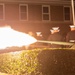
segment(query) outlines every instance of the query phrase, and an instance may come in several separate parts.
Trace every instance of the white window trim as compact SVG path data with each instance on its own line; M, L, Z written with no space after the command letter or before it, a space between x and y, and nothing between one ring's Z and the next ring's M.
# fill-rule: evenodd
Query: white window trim
M0 19L1 20L5 20L5 5L2 3L0 3L0 5L3 5L3 19Z
M42 21L50 21L50 5L42 5ZM43 14L47 14L48 13L43 13L43 7L48 7L49 9L49 14L48 12L49 16L49 20L44 20L43 18Z
M63 17L64 19L62 19L66 22L72 21L71 20L71 6L64 6L63 9ZM69 7L70 9L70 20L65 20L65 15L64 10L65 7Z
M28 21L28 4L19 4L19 20L22 21ZM22 20L21 17L20 10L20 6L26 6L27 8L27 19L26 20Z

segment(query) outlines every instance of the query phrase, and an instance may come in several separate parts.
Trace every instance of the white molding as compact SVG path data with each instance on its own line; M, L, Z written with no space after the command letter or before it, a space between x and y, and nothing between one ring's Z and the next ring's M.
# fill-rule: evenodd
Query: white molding
M51 18L50 13L50 5L42 5L42 21L50 21L51 20L50 16ZM43 20L43 14L49 14L49 20ZM48 7L49 11L49 13L43 13L43 7Z
M68 22L71 21L71 6L66 6L68 5L64 6L63 7L63 18L64 22ZM70 9L70 20L65 20L64 8L65 7L69 7Z
M22 21L28 21L28 4L19 4L19 20ZM20 10L20 6L26 6L27 8L27 19L26 20L22 20L21 17Z
M26 3L45 3L50 4L48 3L55 4L71 4L71 1L69 0L70 1L66 0L0 0L0 2L11 2L15 3L13 2L21 3L19 2Z
M5 4L3 4L3 20L5 20Z

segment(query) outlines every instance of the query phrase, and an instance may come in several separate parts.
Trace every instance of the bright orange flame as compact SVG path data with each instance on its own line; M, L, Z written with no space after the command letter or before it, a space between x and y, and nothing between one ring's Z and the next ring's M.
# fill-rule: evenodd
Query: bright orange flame
M14 29L10 29L12 28L8 26L6 27L1 27L0 30L0 49L3 49L9 47L16 46L20 47L28 45L33 43L37 41L35 38L27 34L13 30Z

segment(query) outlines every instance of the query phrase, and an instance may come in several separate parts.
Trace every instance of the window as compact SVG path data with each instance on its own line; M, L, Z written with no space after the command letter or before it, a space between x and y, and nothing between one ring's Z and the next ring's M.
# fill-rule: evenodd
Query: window
M20 4L20 8L19 6L20 10L19 12L20 14L20 20L27 20L28 18L28 5L24 4Z
M0 4L0 20L3 20L4 18L4 5L2 4Z
M50 6L48 5L43 5L42 8L42 20L50 20Z
M69 6L65 6L64 9L64 20L66 21L70 21L70 7Z

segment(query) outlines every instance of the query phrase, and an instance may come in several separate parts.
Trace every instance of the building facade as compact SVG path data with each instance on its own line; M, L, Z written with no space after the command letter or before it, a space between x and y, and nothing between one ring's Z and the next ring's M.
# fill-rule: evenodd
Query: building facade
M0 0L0 26L9 25L13 28L19 31L25 32L34 31L32 32L40 31L44 33L44 34L48 34L50 30L51 27L55 26L59 26L62 32L62 33L67 32L70 29L67 29L67 31L66 30L67 27L71 24L73 24L72 15L71 1L69 0Z

